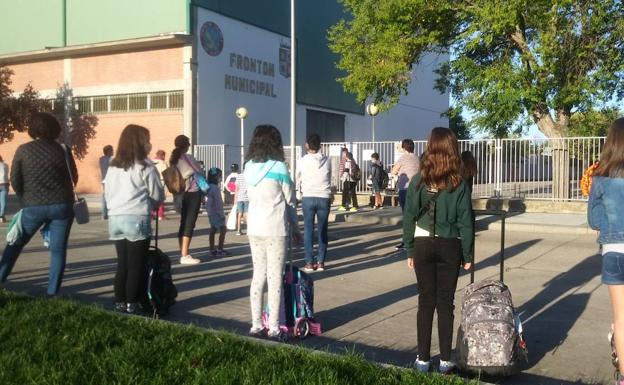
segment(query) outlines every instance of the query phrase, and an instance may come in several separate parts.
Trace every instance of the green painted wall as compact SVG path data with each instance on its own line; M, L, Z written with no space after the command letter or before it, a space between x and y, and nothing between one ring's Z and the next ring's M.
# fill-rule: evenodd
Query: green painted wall
M187 13L186 0L66 0L68 13L67 38L68 45L75 45L135 38L153 36L163 33L187 31Z
M63 0L0 0L0 13L1 17L0 28L0 55L10 53L42 49L47 46L52 47L62 46L63 33L62 28L62 6Z
M146 37L172 32L187 32L189 16L188 5L189 0L0 0L0 15L2 15L0 47L0 54L31 51L43 49L47 46L52 47L63 47L63 4L66 3L66 45L76 45Z
M297 12L298 72L298 82L297 99L300 103L343 111L364 114L364 107L355 101L353 96L344 92L342 86L335 80L342 75L336 68L334 64L339 58L328 49L327 32L330 27L343 17L342 7L337 0L297 1ZM193 4L286 36L290 36L290 0L264 0L260 1L238 0L192 0Z

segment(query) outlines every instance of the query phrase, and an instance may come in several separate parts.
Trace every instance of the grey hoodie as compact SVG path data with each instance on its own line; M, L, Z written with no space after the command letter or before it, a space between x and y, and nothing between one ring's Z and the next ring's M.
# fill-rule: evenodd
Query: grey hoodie
M299 189L303 197L331 198L331 163L328 157L320 153L315 154L307 154L299 161L298 168L298 177Z

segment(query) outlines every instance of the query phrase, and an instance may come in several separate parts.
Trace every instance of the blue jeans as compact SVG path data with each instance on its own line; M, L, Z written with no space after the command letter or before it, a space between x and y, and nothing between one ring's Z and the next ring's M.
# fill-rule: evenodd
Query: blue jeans
M8 192L8 185L4 184L0 184L0 217L4 217L5 215L5 211L7 202Z
M307 197L303 197L302 204L304 220L304 259L306 263L314 263L313 256L313 237L315 218L317 218L318 238L318 254L316 262L323 263L326 256L328 241L328 219L330 208L330 198Z
M0 282L5 282L13 267L23 248L42 225L48 224L50 235L50 242L49 247L51 255L49 272L48 287L47 293L50 295L56 295L61 285L63 275L65 267L68 239L71 227L74 217L72 204L53 204L40 206L24 207L22 213L22 225L23 231L21 240L12 245L7 245L0 261Z
M403 212L406 200L407 192L407 190L406 189L402 189L400 190L399 191L399 202L402 212Z

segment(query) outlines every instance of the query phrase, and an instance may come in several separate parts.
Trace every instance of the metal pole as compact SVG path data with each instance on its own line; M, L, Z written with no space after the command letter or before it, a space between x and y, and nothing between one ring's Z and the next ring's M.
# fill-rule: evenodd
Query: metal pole
M375 116L372 116L372 135L373 149L374 151L375 135Z
M240 136L241 140L240 147L241 145L240 152L240 157L241 155L240 163L241 170L244 164L244 119L242 118L240 119L241 129Z
M504 263L505 255L504 257L505 249L505 230L506 214L504 211L501 215L501 242L500 259L501 257L500 266L500 281L504 283Z
M296 175L295 168L296 170L296 151L295 147L296 143L295 137L296 133L296 58L297 60L296 51L296 42L295 23L296 19L295 4L295 0L291 0L291 28L290 32L291 38L291 49L290 72L291 79L290 106L291 110L290 123L290 167L291 177L294 183Z

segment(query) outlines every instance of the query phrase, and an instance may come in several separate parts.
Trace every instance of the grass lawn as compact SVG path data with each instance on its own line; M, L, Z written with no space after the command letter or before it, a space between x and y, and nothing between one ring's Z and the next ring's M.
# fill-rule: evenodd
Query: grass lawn
M398 384L464 384L465 380L456 377L435 375L423 376L409 370L382 368L354 355L337 356L311 353L303 348L275 347L253 342L225 332L215 333L188 326L114 314L97 307L63 299L31 298L0 289L0 384L81 384L283 384L293 385Z

